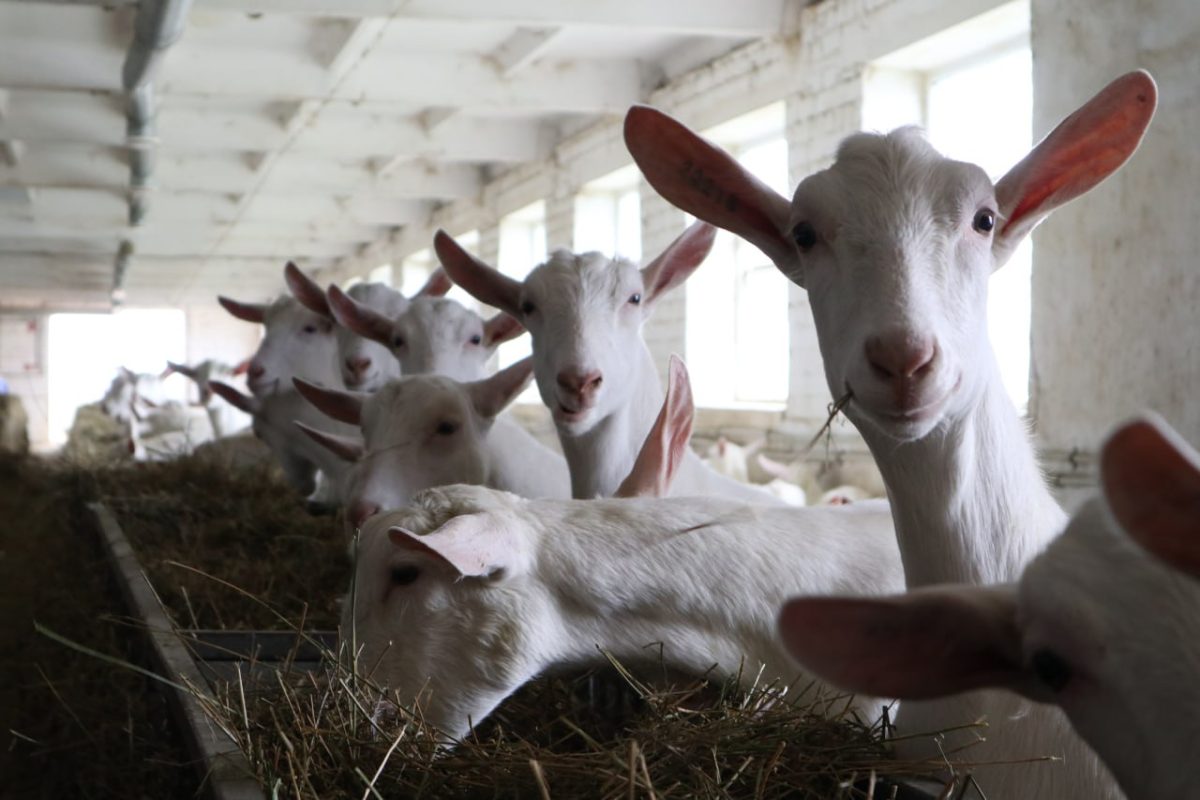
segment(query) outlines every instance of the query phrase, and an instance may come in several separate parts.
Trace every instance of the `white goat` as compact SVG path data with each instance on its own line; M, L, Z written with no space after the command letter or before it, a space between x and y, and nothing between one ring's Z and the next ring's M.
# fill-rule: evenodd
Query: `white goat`
M269 304L242 303L222 296L217 299L227 311L239 319L264 324L264 336L250 363L247 373L247 384L252 394L259 398L276 391L292 391L291 378L298 377L327 386L342 387L341 375L335 364L336 346L333 321L328 316L313 312L292 297L280 297ZM296 269L289 261L284 274Z
M807 289L829 386L835 397L853 396L845 414L856 424L878 462L887 485L909 588L947 582L986 584L1013 580L1061 527L1065 518L1044 484L1025 429L1003 387L986 334L987 278L1052 209L1091 188L1120 166L1134 151L1153 113L1157 89L1148 74L1136 71L1117 80L1064 122L994 186L980 167L943 158L912 128L885 135L856 134L842 143L835 165L802 181L790 203L745 171L734 159L660 112L637 106L626 116L625 142L650 183L671 202L756 244L793 281ZM987 691L938 701L904 703L896 725L902 734L936 731L985 717L993 723L986 741L961 757L971 760L999 761L1066 753L1063 762L981 769L977 774L989 797L1113 798L1118 789L1058 712ZM931 739L905 738L896 748L907 754L933 757L963 741L952 735L944 745Z
M486 321L453 299L423 296L415 297L404 312L392 319L363 305L334 286L329 286L328 297L333 313L340 324L357 334L387 347L399 364L403 375L436 374L462 381L474 381L487 374L487 365L499 344L522 334L524 330L515 318L507 314L500 314Z
M408 701L419 700L424 718L454 739L462 736L522 684L551 667L602 663L600 648L627 662L643 662L660 653L668 665L693 673L740 679L742 684L807 685L789 659L774 622L778 602L799 588L836 594L888 591L903 585L899 555L886 512L866 515L868 503L841 509L799 509L750 505L710 498L657 498L686 456L688 435L676 432L682 404L668 401L620 490L626 498L591 500L528 500L482 487L454 486L420 492L409 508L372 517L362 529L352 616L343 621L343 636L353 632L360 647L357 663L372 668L371 677ZM869 719L879 715L879 702L861 696L854 707Z
M233 387L215 380L210 385L219 396L253 417L253 433L270 447L289 482L304 495L315 492L314 468L319 469L325 480L331 498L336 502L343 497L350 465L331 451L298 432L295 425L302 424L351 441L359 435L356 429L329 418L311 406L294 388L289 391L277 391L262 397L246 396ZM326 499L313 497L310 502L315 505L326 503Z
M393 357L389 347L359 335L345 326L338 326L335 331L336 347L336 364L346 388L366 392L374 391L389 380L401 376L400 363ZM347 295L362 306L390 319L398 317L409 308L409 299L397 291L381 283L359 283L345 291ZM310 278L290 265L285 277L292 295L307 308L329 319L334 320L325 292ZM441 269L435 271L414 297L434 297L444 295L453 285Z
M731 441L723 435L719 435L715 441L705 450L703 462L712 469L730 478L743 483L750 483L749 461L766 443L765 437L743 446Z
M215 380L230 383L245 372L249 366L249 360L234 367L212 359L207 359L194 366L168 361L168 371L180 374L195 382L199 391L199 404L205 408L211 423L214 436L222 437L240 434L251 426L251 417L222 398L216 397L209 386L209 382Z
M250 362L247 374L247 385L255 397L264 398L276 392L295 393L291 381L295 376L321 385L340 388L343 384L336 360L335 324L327 314L313 312L291 297L280 297L269 305L249 304L219 297L220 304L239 319L265 324L264 337ZM315 486L313 504L324 507L337 504L338 498L337 481L327 482L315 474L316 462L310 462L308 478L301 476L312 442L278 417L285 409L302 407L291 400L273 405L273 416L267 426L278 431L268 442L294 487ZM290 261L284 269L285 279L301 273ZM329 457L322 449L321 458Z
M535 375L542 400L550 409L571 474L573 497L585 499L611 496L628 472L663 399L658 373L641 331L658 298L682 282L701 264L711 248L716 229L701 223L686 230L660 256L641 270L627 260L608 258L596 252L576 255L560 249L527 276L524 283L513 280L475 258L443 231L436 233L434 247L443 266L457 284L481 301L517 316L532 336ZM681 466L672 494L725 497L760 503L778 503L771 495L716 473L689 450Z
M464 384L441 375L414 375L393 380L371 395L322 389L297 380L296 386L319 410L342 422L361 426L362 448L361 458L352 443L304 427L310 436L344 458L359 460L346 493L350 521L356 528L376 512L403 507L416 492L431 487L457 483L485 485L528 497L565 498L571 496L566 461L500 412L527 386L533 369L530 359L525 359L482 380Z
M1194 756L1200 725L1191 711L1200 707L1200 580L1200 456L1159 420L1139 420L1120 427L1102 450L1103 495L1085 504L1059 537L1027 567L1019 583L987 588L959 586L933 587L886 599L805 598L788 602L780 617L781 632L792 653L817 674L846 689L909 698L926 698L988 686L1001 687L1062 708L1076 730L1105 761L1131 800L1195 797Z

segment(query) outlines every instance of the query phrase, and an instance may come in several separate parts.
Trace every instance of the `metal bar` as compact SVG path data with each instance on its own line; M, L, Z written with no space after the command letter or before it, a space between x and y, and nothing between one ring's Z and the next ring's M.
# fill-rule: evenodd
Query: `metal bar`
M88 503L88 509L95 517L105 554L117 577L120 591L131 613L143 623L153 666L164 679L186 686L202 687L206 684L192 657L167 618L133 550L110 510L101 503ZM226 734L215 727L191 694L164 686L168 702L190 750L195 754L204 795L212 800L265 800L265 796L241 750Z

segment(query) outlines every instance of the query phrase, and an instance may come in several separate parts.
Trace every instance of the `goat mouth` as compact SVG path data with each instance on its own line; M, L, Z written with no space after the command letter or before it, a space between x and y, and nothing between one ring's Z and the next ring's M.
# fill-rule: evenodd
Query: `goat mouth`
M960 387L962 380L961 374L949 389L933 399L918 406L902 409L883 409L869 406L861 401L859 395L854 394L852 402L860 410L884 423L895 425L909 425L922 423L938 417L943 411L950 400ZM852 391L848 384L847 390Z

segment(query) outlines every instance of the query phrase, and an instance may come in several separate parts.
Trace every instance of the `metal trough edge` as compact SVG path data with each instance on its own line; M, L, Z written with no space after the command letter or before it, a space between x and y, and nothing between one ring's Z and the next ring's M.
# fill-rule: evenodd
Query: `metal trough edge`
M153 668L166 680L186 686L205 687L207 683L164 612L132 548L111 511L103 503L88 503L87 508L95 517L105 554L117 577L121 593L131 613L143 622ZM196 758L204 795L214 800L265 800L265 795L243 753L231 739L211 722L195 698L187 692L162 684L177 724L181 728L189 749Z

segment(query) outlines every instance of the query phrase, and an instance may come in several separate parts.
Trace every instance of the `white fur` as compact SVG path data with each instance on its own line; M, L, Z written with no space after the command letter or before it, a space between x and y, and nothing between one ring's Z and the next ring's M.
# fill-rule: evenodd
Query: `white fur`
M400 365L386 346L356 334L343 326L338 325L335 332L337 364L342 376L343 383L347 388L367 392L374 391L389 380L399 377L401 373ZM381 283L358 283L346 291L348 295L362 305L389 318L397 317L407 309L410 301L397 291ZM370 365L362 372L352 368L352 362L366 360Z
M846 409L876 458L888 489L908 587L953 582L987 584L1014 580L1060 529L1066 518L1045 487L1025 429L1003 388L987 334L987 279L1052 208L1095 185L1132 153L1152 115L1156 96L1153 81L1143 72L1119 78L1051 134L1042 145L994 185L980 167L943 158L914 128L901 129L886 135L857 134L842 142L834 165L803 180L790 203L743 172L731 158L697 142L683 127L648 109L632 109L626 123L626 143L652 185L701 218L727 226L757 244L793 282L807 289L830 391L835 398L854 395ZM994 692L978 692L936 701L903 703L896 722L901 735L941 729L985 717L991 724L986 743L972 750L967 759L1008 760L1055 752L1065 754L1062 765L981 769L981 786L990 797L1112 798L1119 793L1092 753L1067 728L1061 713ZM961 737L943 743L912 737L896 744L902 754L936 758ZM720 174L723 185L709 185L711 174Z
M396 379L362 401L362 424L365 452L352 476L347 500L353 514L363 508L389 510L404 506L416 492L427 488L456 483L487 485L528 497L565 498L571 496L566 461L537 440L511 418L481 410L479 394L490 391L487 380L468 385L440 375L415 375Z
M247 380L248 387L257 398L277 392L291 392L291 379L297 377L325 386L339 388L343 386L340 372L335 366L336 352L335 324L325 317L306 308L292 297L279 297L266 308L264 318L264 336L250 363Z
M775 608L787 595L799 591L839 594L887 592L902 586L898 555L886 508L875 502L842 509L809 509L802 519L790 508L755 506L708 498L573 500L529 500L480 487L452 486L417 494L410 508L373 517L362 530L352 617L344 621L344 635L353 630L361 649L359 663L404 700L420 698L425 719L457 739L525 681L554 666L600 663L599 646L624 661L655 659L660 651L668 664L702 675L714 665L716 677L740 676L742 685L798 679L774 627ZM442 559L389 540L389 529L398 525L435 542L450 519L478 533L476 562L485 563L491 577L463 577ZM420 574L410 585L392 585L398 567L415 566ZM859 697L856 708L870 719L878 715L879 702Z
M575 254L560 248L527 276L523 284L511 285L508 312L519 317L532 338L535 377L542 400L550 408L571 475L574 498L610 497L628 473L662 403L663 393L657 371L641 332L654 304L653 286L647 287L644 272L625 259L611 259L597 252ZM719 496L760 503L780 503L774 496L716 473L690 451L685 456L670 494L675 495ZM603 379L584 409L558 385L560 373L600 373ZM443 258L444 267L453 277L460 269ZM496 301L482 296L484 303Z

